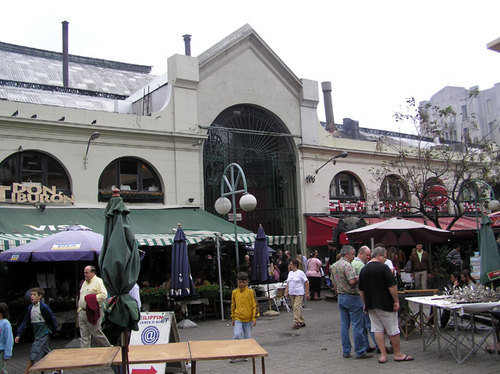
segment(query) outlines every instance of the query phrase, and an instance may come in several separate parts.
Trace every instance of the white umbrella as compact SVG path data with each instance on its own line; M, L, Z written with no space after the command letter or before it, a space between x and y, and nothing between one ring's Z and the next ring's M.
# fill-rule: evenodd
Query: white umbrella
M407 246L414 245L418 243L422 244L443 242L447 240L451 234L449 230L444 230L403 219L397 218L391 218L391 219L346 232L349 239L355 241L368 243L373 238L375 243L380 242L388 246Z

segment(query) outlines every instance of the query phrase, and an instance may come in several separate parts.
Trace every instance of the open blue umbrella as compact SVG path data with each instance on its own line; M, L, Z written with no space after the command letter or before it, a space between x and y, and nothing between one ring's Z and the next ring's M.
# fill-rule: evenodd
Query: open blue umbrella
M487 215L483 215L482 217L479 235L479 246L481 259L480 276L480 280L483 285L492 281L488 278L488 273L500 270L500 257L494 235L491 225L492 221Z
M171 268L171 280L170 297L174 299L181 299L186 298L194 294L194 287L190 267L187 248L186 237L179 223L172 247Z

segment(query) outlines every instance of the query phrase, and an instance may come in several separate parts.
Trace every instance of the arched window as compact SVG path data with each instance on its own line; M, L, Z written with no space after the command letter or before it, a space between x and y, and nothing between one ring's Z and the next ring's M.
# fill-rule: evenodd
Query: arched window
M347 172L339 172L334 178L331 184L329 193L330 197L330 213L341 212L364 212L366 209L366 204L364 192L358 179L353 175Z
M245 104L238 104L223 110L212 122L203 151L204 173L204 205L206 210L216 215L214 203L220 196L220 185L224 168L231 163L238 163L244 171L249 192L255 196L258 202L256 209L251 212L243 212L238 225L255 232L262 223L268 232L277 235L296 235L299 227L296 174L297 163L293 138L283 121L270 111L261 107Z
M121 197L126 201L140 203L163 202L163 195L159 178L153 168L143 161L133 158L120 158L110 163L105 169L101 175L99 182L99 201L108 201L111 196L111 191L114 186L118 187L121 191Z
M408 189L407 185L403 179L397 175L387 175L382 182L378 195L379 199L379 208L381 213L406 213L410 211L410 205Z
M330 186L330 199L337 199L360 200L364 200L364 194L360 184L357 178L353 175L349 173L345 172L341 172L335 176L333 181Z
M379 200L400 201L408 201L408 189L405 183L402 178L396 175L387 175L384 179L381 185L379 192Z
M35 151L21 151L10 156L0 163L0 185L12 187L13 183L19 183L25 185L30 185L39 188L43 186L50 188L55 186L57 192L67 196L71 195L70 179L62 165L55 159L47 154ZM5 199L11 199L12 190L5 190Z

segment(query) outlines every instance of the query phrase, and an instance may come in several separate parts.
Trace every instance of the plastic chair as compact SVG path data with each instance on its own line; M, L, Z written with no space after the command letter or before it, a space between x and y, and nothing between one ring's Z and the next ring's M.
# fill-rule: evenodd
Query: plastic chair
M288 304L287 300L285 296L285 288L277 288L276 290L276 294L273 300L274 300L275 305L278 312L280 310L280 306L286 308L287 312L290 312L290 308Z

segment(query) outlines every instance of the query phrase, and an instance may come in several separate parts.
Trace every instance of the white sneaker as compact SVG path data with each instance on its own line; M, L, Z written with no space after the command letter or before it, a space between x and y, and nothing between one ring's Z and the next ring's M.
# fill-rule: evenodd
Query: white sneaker
M229 362L232 363L236 363L237 362L236 359L230 359Z

